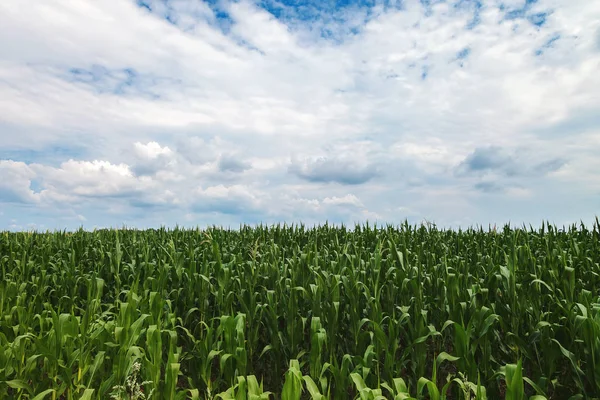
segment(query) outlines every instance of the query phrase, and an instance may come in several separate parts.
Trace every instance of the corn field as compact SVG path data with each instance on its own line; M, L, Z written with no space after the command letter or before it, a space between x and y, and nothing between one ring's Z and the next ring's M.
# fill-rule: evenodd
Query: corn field
M284 226L198 229L116 230L0 233L0 399L364 399L600 399L600 230L597 218L591 230L582 225L559 229L552 226L493 229L442 230L430 225L332 227Z

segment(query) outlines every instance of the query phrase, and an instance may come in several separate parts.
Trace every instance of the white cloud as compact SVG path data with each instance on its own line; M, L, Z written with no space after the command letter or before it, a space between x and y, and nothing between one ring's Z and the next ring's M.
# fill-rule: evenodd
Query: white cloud
M417 0L406 1L402 10L374 8L371 14L359 6L340 11L336 18L317 10L313 22L293 18L300 11L285 5L281 20L249 1L218 3L232 20L220 21L207 3L196 1L148 1L152 13L130 0L121 2L4 0L0 4L0 151L9 159L1 162L0 202L37 204L41 208L57 202L86 216L90 226L101 223L97 209L146 221L151 215L202 219L213 211L228 214L226 221L268 218L325 220L329 214L349 221L363 219L394 220L413 210L442 223L511 218L560 183L576 196L572 203L586 205L585 215L594 213L592 198L598 192L597 164L600 103L600 3L587 0L541 0L524 8L525 1L484 1L478 11L479 23L466 30L475 17L475 6L434 3L429 11ZM527 170L560 158L565 165L547 173L507 177L506 169L459 177L454 174L458 165L486 145L494 147ZM41 163L26 152L67 148L77 143L82 153ZM563 219L562 207L550 205L538 212ZM545 23L538 27L526 19L536 13L544 13ZM522 202L518 207L491 203L490 197ZM506 13L523 8L524 18L506 18Z
M104 196L119 195L124 192L136 190L140 181L135 178L128 165L124 164L115 165L105 161L94 160L93 162L69 160L61 164L60 168L55 168L33 164L32 168L38 171L38 173L44 177L44 182L50 187L58 191L67 190L74 195L85 196Z
M18 202L33 203L39 201L39 195L36 195L31 188L31 182L36 176L36 172L23 162L17 162L9 160L0 160L0 189L0 202Z
M137 175L150 175L160 173L163 180L177 180L178 178L176 174L167 170L172 168L176 165L175 153L167 146L162 147L157 142L153 141L146 144L138 142L134 143L133 149L134 157L132 168L133 172Z
M134 151L137 156L144 159L153 160L161 156L170 156L174 153L166 146L162 148L158 143L153 141L146 144L143 144L137 141L134 145Z
M330 205L347 205L357 207L363 207L363 205L360 201L355 195L351 194L347 194L346 196L340 197L335 196L331 197L327 197L323 200L323 204Z

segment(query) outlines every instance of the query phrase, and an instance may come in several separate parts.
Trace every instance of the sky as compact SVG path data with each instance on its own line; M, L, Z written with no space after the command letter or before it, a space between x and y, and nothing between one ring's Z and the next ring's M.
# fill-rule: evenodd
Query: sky
M230 226L283 223L332 224L426 222L449 228L511 224L592 224L600 208L600 0L258 0L46 0L1 0L0 5L0 230L45 230L112 227Z

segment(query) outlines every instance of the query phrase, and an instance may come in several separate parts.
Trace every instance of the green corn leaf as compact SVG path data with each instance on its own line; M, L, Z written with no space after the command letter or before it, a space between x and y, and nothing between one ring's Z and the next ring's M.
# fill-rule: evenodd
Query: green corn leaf
M10 387L14 389L18 389L25 390L29 393L31 393L32 389L31 388L24 380L20 380L16 379L17 380L11 380L3 382L8 385Z
M306 387L311 396L311 400L322 400L327 399L320 392L316 384L313 379L309 376L303 376L304 382L305 380Z
M510 364L506 365L506 370L505 374L507 387L506 400L524 400L524 381L522 375L522 365L520 359L517 364Z
M44 391L43 391L32 398L31 400L42 400L47 398L47 396L55 392L55 390L53 389L48 389ZM85 393L84 394L85 396Z
M85 389L84 392L81 397L80 400L92 400L95 389Z
M428 393L430 400L440 400L440 394L438 389L434 382L421 376L417 383L417 395L422 395L424 389L427 388Z

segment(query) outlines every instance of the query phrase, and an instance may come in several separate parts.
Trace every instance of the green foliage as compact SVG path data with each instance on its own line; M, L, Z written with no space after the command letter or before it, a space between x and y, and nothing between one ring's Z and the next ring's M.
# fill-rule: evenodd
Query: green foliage
M582 225L560 230L546 223L539 230L521 229L446 231L430 226L342 227L266 226L199 230L108 230L43 233L34 232L0 233L0 398L13 399L214 399L395 399L600 399L600 231L597 220L591 231Z

